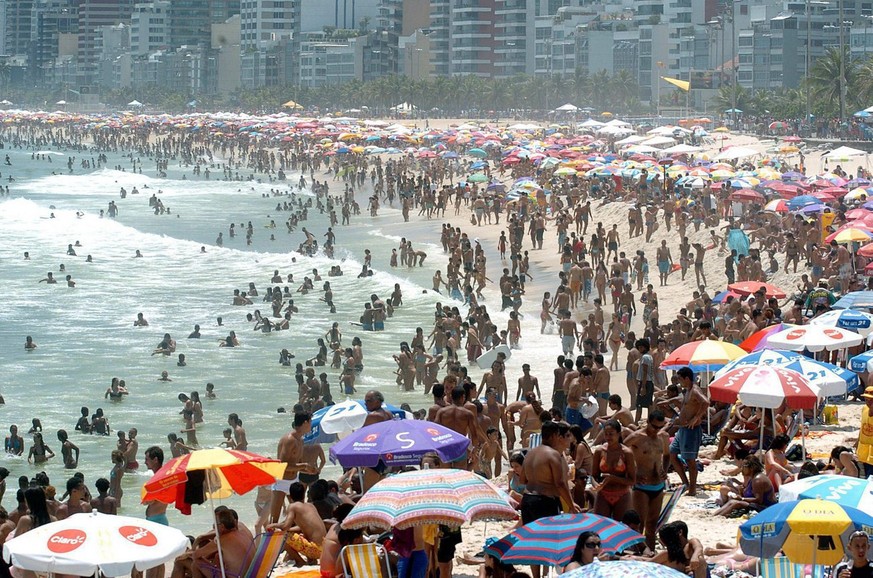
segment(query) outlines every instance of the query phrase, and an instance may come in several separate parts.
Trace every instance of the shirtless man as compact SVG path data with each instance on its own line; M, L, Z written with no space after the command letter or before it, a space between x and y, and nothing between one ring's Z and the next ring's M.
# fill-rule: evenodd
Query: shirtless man
M437 411L433 421L469 438L471 442L470 447L462 456L448 465L458 469L469 469L470 462L469 458L477 454L480 443L485 441L480 434L480 429L476 421L476 416L464 406L466 395L463 387L455 387L451 393L452 404Z
M525 487L520 506L520 511L523 525L541 518L558 515L563 512L562 503L572 504L572 514L582 511L574 501L570 492L568 478L568 466L562 454L569 448L571 437L568 424L548 421L542 425L542 444L529 450L525 458L520 481ZM535 578L539 576L539 566L531 566Z
M441 408L446 407L447 404L445 400L445 385L442 383L435 383L431 391L435 403L428 409L427 420L433 422L435 419L436 414Z
M624 442L633 452L636 463L636 481L633 487L633 498L634 508L639 514L643 523L647 546L653 551L655 551L657 523L660 515L669 459L669 436L663 429L666 423L666 418L661 410L653 410L648 417L646 426L630 434Z
M689 367L683 367L677 373L680 385L685 391L684 401L679 414L674 423L679 428L670 447L670 459L675 470L684 484L688 485L688 496L696 496L697 466L697 458L702 439L702 422L706 415L709 405L706 397L694 383L694 373ZM681 454L685 464L678 459ZM686 464L688 469L687 477L685 470Z
M77 513L87 513L91 511L90 503L85 500L86 496L86 488L84 482L78 476L73 476L66 482L66 487L69 497L67 501L59 506L57 512L58 521Z
M321 556L322 550L322 544L326 535L325 525L315 505L305 501L306 488L301 482L294 482L289 485L288 496L290 504L287 509L286 517L282 522L268 525L267 530L279 529L287 534L285 547L287 555L299 566L305 563L312 564L317 564Z
M538 397L542 397L537 377L530 375L530 365L526 363L522 365L523 376L518 379L518 388L517 390L516 401L518 401L535 389Z
M227 424L233 429L233 435L235 444L235 449L242 451L247 451L247 441L246 432L242 425L242 422L237 413L231 413L228 416Z
M633 415L629 409L623 407L621 398L618 394L609 395L608 402L608 408L613 413L595 418L595 422L597 435L594 439L594 444L599 444L604 442L604 436L602 432L603 426L611 421L617 421L621 424L623 431L628 430L630 425L635 423Z
M220 542L221 556L218 556L218 544L217 540L211 540L198 548L177 558L170 578L207 578L212 575L208 566L219 568L218 572L222 573L219 564L223 561L223 570L229 575L235 576L243 573L250 561L249 551L253 542L252 536L239 525L231 509L224 509L215 513ZM202 569L201 564L207 567Z
M510 447L509 442L511 438L514 445L515 438L514 431L507 422L506 408L497 400L497 392L490 388L485 391L486 402L483 406L483 411L490 419L494 427L498 428L498 437L501 427L507 439L507 446Z
M572 355L579 336L578 328L569 311L564 311L559 322L559 334L561 338L562 348L563 353L568 356Z
M598 415L602 416L606 413L608 401L610 397L610 374L609 370L604 364L603 354L594 354L593 375L593 389L598 405Z
M660 284L662 286L667 286L667 281L673 262L672 256L666 240L662 240L661 245L656 252L656 259L659 272Z
M504 364L499 361L495 361L491 366L491 370L484 374L478 390L481 392L487 389L492 388L496 390L498 395L498 400L502 401L507 399L508 394L504 368Z
M282 480L278 480L272 485L271 523L277 523L280 515L285 498L291 485L298 480L298 473L303 472L311 474L318 472L309 464L302 461L303 453L303 438L311 429L311 413L295 413L293 424L293 431L286 434L279 440L277 450L277 459L286 463L286 467Z

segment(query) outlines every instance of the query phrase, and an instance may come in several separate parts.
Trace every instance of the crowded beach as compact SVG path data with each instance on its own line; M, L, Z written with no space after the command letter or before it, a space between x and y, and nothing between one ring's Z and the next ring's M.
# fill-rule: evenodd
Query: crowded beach
M790 133L764 140L732 132L707 118L689 119L674 126L643 127L606 117L541 124L419 120L400 122L339 117L218 114L105 116L5 111L0 135L6 150L25 151L37 161L51 148L69 159L45 170L61 174L111 169L105 153L131 154L134 169L164 178L176 168L187 181L266 182L275 208L266 233L248 222L228 222L203 253L228 246L244 249L265 235L284 241L289 265L317 254L334 260L328 272L299 275L273 268L226 291L238 315L216 323L227 330L215 347L238 348L243 328L260 334L292 332L316 312L336 315L336 279L356 281L361 310L325 325L314 355L282 349L278 363L289 369L290 394L275 393L288 430L272 447L250 447L245 403L219 414L214 386L180 395L179 429L163 439L142 439L136 427L114 431L101 409L67 423L11 427L5 452L27 459L0 469L0 477L17 479L0 532L13 573L39 569L15 563L14 544L76 514L119 514L127 473L153 472L127 499L123 514L170 526L174 512L233 493L250 495L255 507L200 509L204 529L175 557L147 567L150 577L248 573L256 553L275 534L281 538L276 575L343 576L350 564L340 551L367 544L400 577L585 575L596 562L625 564L649 576L661 567L689 576L801 575L866 576L873 507L867 500L867 476L873 472L873 356L867 350L873 310L873 205L866 152L848 147L811 148ZM353 246L359 262L354 270L334 254L343 247L343 227L388 216L400 242L388 255ZM425 268L439 300L427 317L409 317L401 282L384 294L374 293L369 279L387 271L399 278ZM160 191L119 189L116 198L90 212L121 221L129 210L175 215ZM201 337L199 323L186 340L165 332L159 343L143 343L143 355L173 359L180 368L197 361L184 342ZM373 342L388 329L405 335L389 357L397 371L369 377ZM39 291L89 290L72 272L32 270ZM102 457L80 452L78 441L85 435L117 435ZM55 260L100 260L74 239L65 240ZM250 464L248 483L195 472ZM436 505L468 487L476 494L451 517ZM106 460L106 476L91 481L75 473L80 461ZM103 398L111 401L137 395L122 379L112 379ZM23 332L15 346L22 356L39 353L43 339ZM4 198L16 197L15 164L6 156ZM427 498L402 505L390 512L390 500L421 490ZM131 332L151 325L142 311L127 311ZM11 422L28 420L6 399ZM313 215L325 215L329 226L315 231ZM31 260L30 252L3 259Z

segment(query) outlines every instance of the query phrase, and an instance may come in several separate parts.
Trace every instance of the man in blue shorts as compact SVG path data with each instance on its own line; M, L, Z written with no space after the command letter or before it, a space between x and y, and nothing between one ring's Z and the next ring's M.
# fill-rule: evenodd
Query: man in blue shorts
M706 397L694 382L694 373L689 367L683 367L677 373L679 384L684 392L684 398L681 410L674 423L679 428L670 446L670 457L672 465L683 483L688 486L688 495L692 496L696 495L697 467L697 459L702 439L702 423L706 416L709 405ZM687 477L685 470L686 464L688 469Z

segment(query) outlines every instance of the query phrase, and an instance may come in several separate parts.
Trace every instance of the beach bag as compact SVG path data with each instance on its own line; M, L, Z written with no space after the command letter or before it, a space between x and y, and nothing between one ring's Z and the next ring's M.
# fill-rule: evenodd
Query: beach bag
M794 443L786 450L785 455L786 459L793 462L800 461L804 461L808 458L804 454L802 446L800 444Z

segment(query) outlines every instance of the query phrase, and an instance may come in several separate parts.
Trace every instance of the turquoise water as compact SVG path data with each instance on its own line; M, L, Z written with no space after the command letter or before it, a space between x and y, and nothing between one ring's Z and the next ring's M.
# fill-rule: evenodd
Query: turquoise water
M355 216L351 226L337 227L336 260L290 253L305 239L299 229L289 235L283 224L289 213L275 211L277 199L261 197L272 188L290 189L289 185L208 181L171 162L168 178L158 178L152 161L142 158L143 175L111 170L75 169L74 174L52 175L66 172L65 153L53 155L54 163L31 159L31 150L6 149L13 166L0 166L3 182L10 185L11 198L0 199L0 273L6 297L0 312L0 361L3 371L0 429L18 423L29 448L30 419L40 418L48 446L58 452L57 429L66 429L82 451L79 466L90 488L98 477L108 477L116 429L138 428L141 454L148 445L159 444L170 458L166 435L183 427L177 393L198 390L203 398L207 381L216 384L217 400L204 400L205 421L196 433L202 447L220 443L228 412L239 412L247 431L250 451L275 455L277 439L290 428L290 414L277 414L278 406L292 406L297 396L293 368L278 364L279 350L287 347L301 361L316 355L316 341L338 320L347 345L356 334L363 338L365 369L357 384L359 397L368 388L380 388L393 403L409 402L414 409L430 405L422 392L401 393L394 380L392 355L419 325L430 331L434 305L441 297L428 291L434 269L447 263L440 247L424 241L438 241L439 222L403 224L398 210L382 207L379 217ZM257 297L253 307L232 307L233 288L245 291L251 281L264 296L274 269L294 274L295 286L315 267L326 281L329 266L340 263L347 275L330 279L338 312L331 316L318 290L294 299L301 312L292 318L292 330L263 334L244 318L257 308L266 313L271 309ZM400 282L404 302L381 334L359 332L347 322L357 320L370 293L376 292L385 300ZM58 457L38 467L16 458L2 457L2 465L12 470L3 506L14 509L15 478L45 470L61 494L69 473ZM429 254L424 268L390 270L387 257L404 235ZM114 433L108 438L73 433L81 406L104 409ZM142 515L138 489L149 474L125 474L122 514ZM205 507L186 518L170 507L170 523L186 531L199 531L211 522ZM149 355L167 331L187 358L187 367L176 367L176 358ZM120 402L102 398L114 375L125 380L131 394ZM311 209L305 226L319 238L328 229L327 217ZM254 520L253 495L228 499L245 520ZM374 277L358 279L364 247L373 251ZM157 190L173 214L154 216L147 201ZM234 329L242 344L237 348L218 348L218 341ZM119 207L118 219L98 217L112 199ZM241 224L253 221L254 242L247 248ZM338 372L326 367L336 400L340 400ZM128 157L109 154L108 166L131 166ZM62 262L78 286L68 289L58 268ZM37 282L50 270L59 281L55 286ZM141 193L120 199L119 189L137 186ZM27 334L37 342L38 349L26 353L23 346ZM150 327L133 327L137 312L144 313ZM196 322L201 325L202 339L186 339ZM65 254L68 243L81 242L75 257ZM228 238L229 222L237 223L237 237ZM219 232L224 232L224 248L213 245ZM157 381L164 369L170 373L171 383ZM342 184L332 181L331 193L341 194ZM336 475L339 469L329 465L324 475ZM360 192L357 200L366 208L366 195ZM288 183L296 183L299 175L289 174ZM264 228L274 218L277 229ZM132 258L139 249L145 258Z

